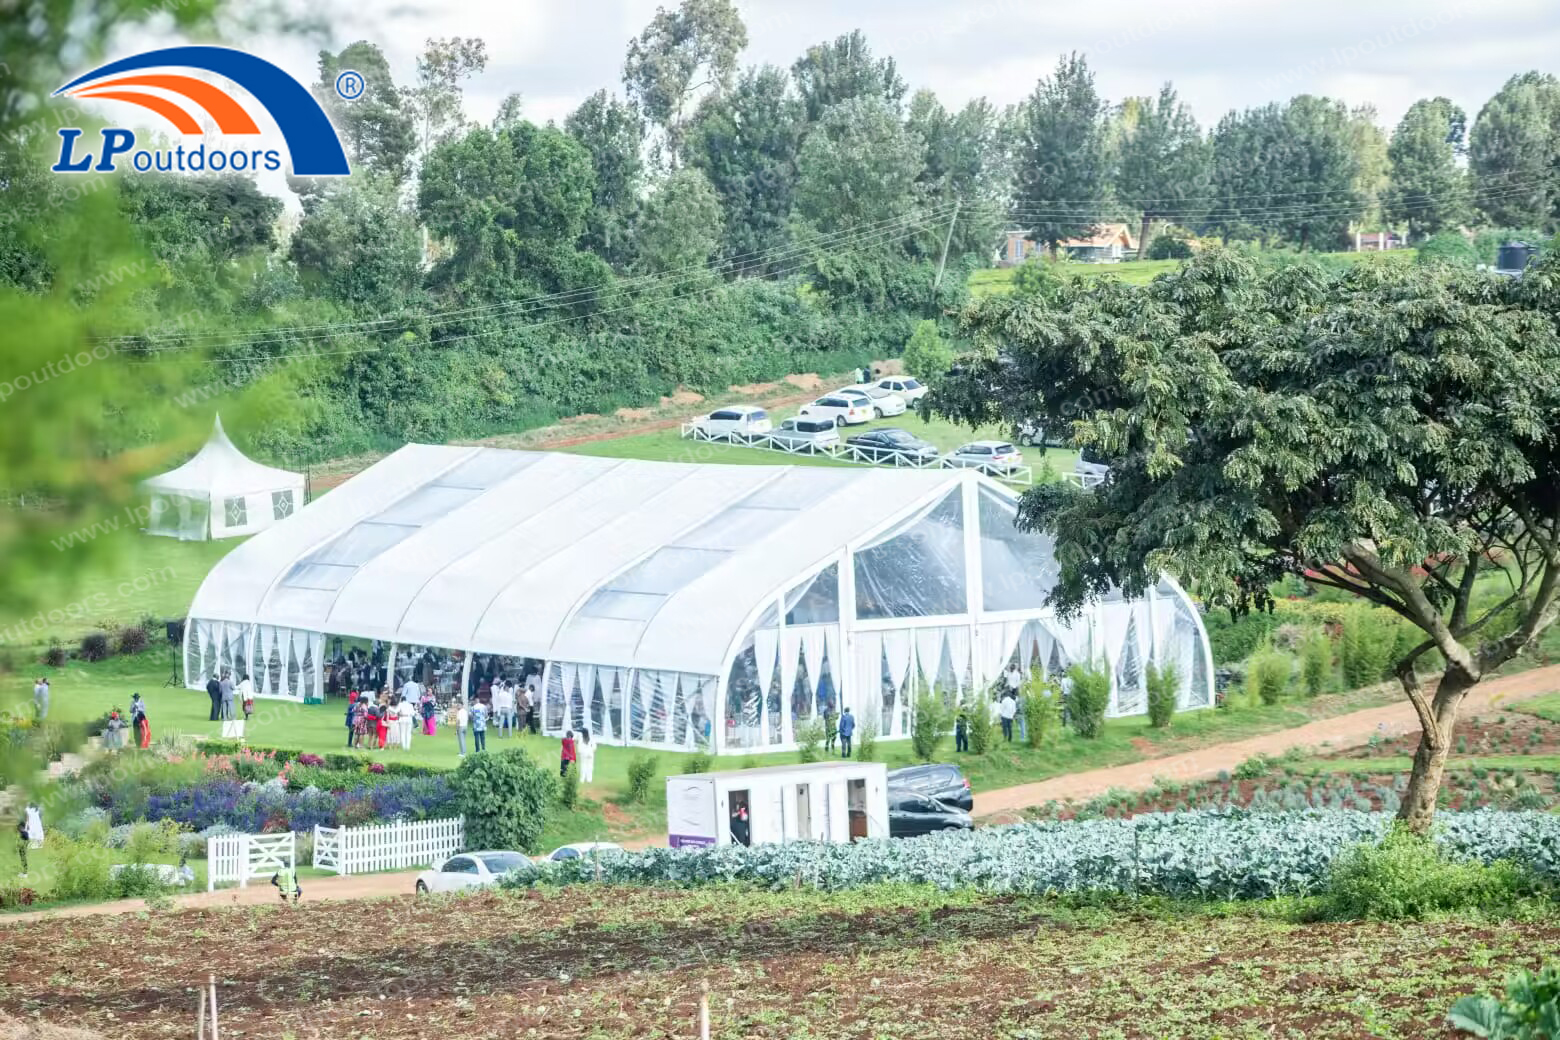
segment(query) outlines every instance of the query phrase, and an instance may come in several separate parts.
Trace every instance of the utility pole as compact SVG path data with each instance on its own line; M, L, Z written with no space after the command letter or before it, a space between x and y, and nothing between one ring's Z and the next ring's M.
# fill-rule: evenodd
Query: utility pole
M933 287L934 298L940 286L951 242L952 235L958 216L961 200L956 198L955 204L943 245Z

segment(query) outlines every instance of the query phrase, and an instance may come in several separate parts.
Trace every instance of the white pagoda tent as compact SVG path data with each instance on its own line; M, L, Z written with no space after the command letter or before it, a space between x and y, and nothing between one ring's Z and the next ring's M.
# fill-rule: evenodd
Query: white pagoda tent
M144 481L142 487L150 496L147 533L187 540L203 540L243 536L258 532L289 516L303 505L304 477L300 474L258 463L245 456L229 439L218 415L210 438L195 456L177 468Z

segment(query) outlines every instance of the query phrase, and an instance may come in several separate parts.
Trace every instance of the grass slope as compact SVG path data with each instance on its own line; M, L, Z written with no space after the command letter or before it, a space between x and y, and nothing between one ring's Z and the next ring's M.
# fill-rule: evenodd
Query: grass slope
M421 1038L694 1036L701 985L710 988L711 1035L722 1040L853 1036L937 1040L1056 1037L1309 1038L1449 1036L1443 1018L1457 996L1497 986L1510 968L1533 967L1560 942L1555 921L1294 924L1270 906L1193 909L1150 902L1091 905L1042 899L1000 899L914 887L878 887L841 894L716 889L687 891L576 888L369 903L303 905L52 920L7 926L0 1010L134 1040L188 1033L193 1008L189 986L215 974L224 1032L235 1036Z

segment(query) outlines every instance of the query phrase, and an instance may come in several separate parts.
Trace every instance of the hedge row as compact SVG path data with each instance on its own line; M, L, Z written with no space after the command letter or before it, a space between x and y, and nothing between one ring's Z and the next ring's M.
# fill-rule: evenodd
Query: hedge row
M613 883L696 885L738 881L778 889L800 883L831 891L880 883L929 883L944 889L969 887L986 892L1032 894L1097 891L1208 899L1256 899L1321 892L1335 858L1355 845L1380 840L1392 822L1387 814L1343 810L1260 813L1237 810L1201 810L1118 819L1028 824L937 834L913 840L878 840L844 844L799 843L695 850L659 848L601 858L600 880ZM1505 859L1523 863L1548 880L1560 880L1560 818L1543 812L1441 813L1434 837L1452 856L1488 862ZM546 864L507 883L521 887L539 881L564 884L595 881L597 862L583 859Z
M330 752L313 756L321 759L323 768L333 770L361 770L365 765L376 763L383 767L380 771L387 775L412 776L430 776L450 772L447 768L437 766L368 758L363 755L343 752ZM297 748L279 747L242 742L229 738L210 738L197 741L194 749L202 754L215 756L235 754L241 749L271 756L278 767L297 760L302 756L309 753Z

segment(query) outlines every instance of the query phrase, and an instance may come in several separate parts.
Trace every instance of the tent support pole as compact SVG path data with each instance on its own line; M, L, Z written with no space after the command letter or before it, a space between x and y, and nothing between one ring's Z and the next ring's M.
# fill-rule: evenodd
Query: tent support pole
M468 648L465 652L462 666L459 689L457 693L460 700L465 702L469 689L474 657L474 652Z

